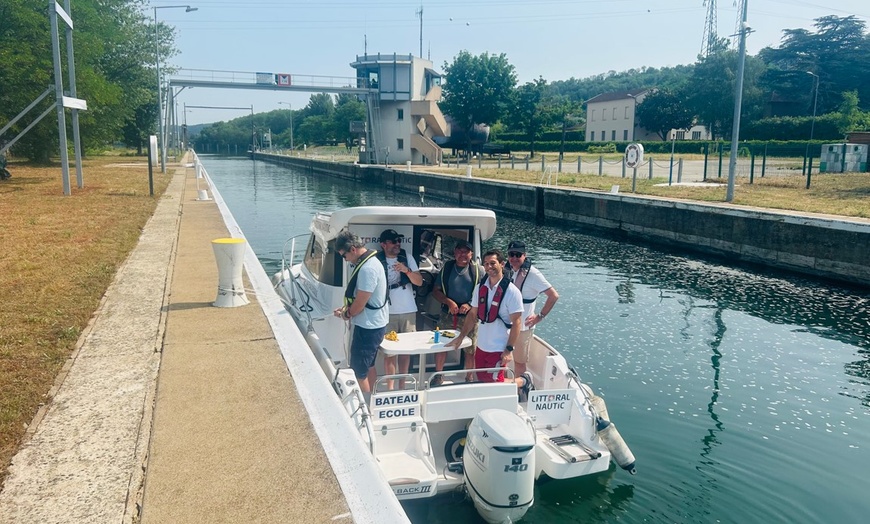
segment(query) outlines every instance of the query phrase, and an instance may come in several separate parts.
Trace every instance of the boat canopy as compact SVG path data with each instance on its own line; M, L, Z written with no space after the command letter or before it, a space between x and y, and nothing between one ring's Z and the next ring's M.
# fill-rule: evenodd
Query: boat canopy
M409 207L391 206L365 206L348 208L326 213L318 213L312 222L311 231L326 241L333 240L346 226L352 230L354 225L382 224L386 226L393 225L420 225L435 224L447 226L471 226L480 231L481 240L487 240L494 234L496 226L495 213L491 210L468 208Z

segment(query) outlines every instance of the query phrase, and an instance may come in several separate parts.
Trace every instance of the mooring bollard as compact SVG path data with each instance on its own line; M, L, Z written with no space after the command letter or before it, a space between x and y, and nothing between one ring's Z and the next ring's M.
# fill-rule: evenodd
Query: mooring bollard
M466 166L466 177L468 178L472 178L472 165L470 164Z
M197 200L200 201L210 201L211 199L208 194L208 191L205 189L202 189L198 190L198 196Z
M217 297L213 305L217 307L236 307L245 305L249 303L244 290L242 274L246 243L244 239L234 238L220 238L212 241L214 251L219 273Z
M411 171L411 161L406 161L406 169L407 171Z

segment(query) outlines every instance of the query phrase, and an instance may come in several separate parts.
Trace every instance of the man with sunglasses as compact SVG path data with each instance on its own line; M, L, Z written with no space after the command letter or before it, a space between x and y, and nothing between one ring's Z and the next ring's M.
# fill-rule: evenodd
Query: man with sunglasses
M334 311L334 315L350 322L354 326L351 345L350 364L363 392L369 394L377 376L375 365L378 350L386 332L385 328L389 320L388 289L386 275L382 267L375 258L376 251L368 250L358 236L345 229L337 235L334 246L337 252L353 268L345 292L345 306Z
M405 237L393 229L386 229L379 236L382 251L376 255L385 270L389 288L389 321L385 331L394 331L398 333L416 332L417 312L417 306L412 286L419 286L424 282L414 257L408 257L406 251L402 247ZM385 373L389 375L396 374L398 361L398 373L408 373L410 361L410 354L400 356L385 356L384 361ZM399 379L399 389L404 389L405 380ZM388 388L393 389L392 381L388 381Z
M514 240L508 244L508 265L505 270L511 280L522 292L523 314L520 333L514 354L514 368L518 377L525 372L534 331L534 326L541 322L551 311L559 297L558 293L537 268L532 266L531 260L526 256L526 245L523 241ZM535 307L537 298L541 293L548 297L540 312L536 314Z

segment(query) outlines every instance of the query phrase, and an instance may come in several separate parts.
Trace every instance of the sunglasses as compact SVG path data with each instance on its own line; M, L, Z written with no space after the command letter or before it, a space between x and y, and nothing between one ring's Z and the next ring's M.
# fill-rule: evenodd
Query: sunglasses
M524 253L512 251L513 252L509 252L508 255L510 257L518 258L523 256L524 254Z

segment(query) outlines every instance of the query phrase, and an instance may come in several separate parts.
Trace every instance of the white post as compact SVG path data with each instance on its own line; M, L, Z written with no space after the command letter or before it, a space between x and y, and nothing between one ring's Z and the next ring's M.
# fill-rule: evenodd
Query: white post
M220 238L212 241L213 248L219 272L219 277L217 297L213 305L217 307L237 307L250 303L245 294L242 275L243 265L246 243L244 239L234 238Z

